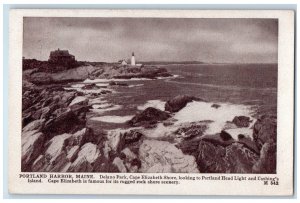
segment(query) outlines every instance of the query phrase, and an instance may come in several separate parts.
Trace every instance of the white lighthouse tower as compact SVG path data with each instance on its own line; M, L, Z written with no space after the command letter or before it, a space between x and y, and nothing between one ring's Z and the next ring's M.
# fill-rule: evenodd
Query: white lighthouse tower
M134 52L132 52L131 63L132 66L135 66L136 64L135 59Z

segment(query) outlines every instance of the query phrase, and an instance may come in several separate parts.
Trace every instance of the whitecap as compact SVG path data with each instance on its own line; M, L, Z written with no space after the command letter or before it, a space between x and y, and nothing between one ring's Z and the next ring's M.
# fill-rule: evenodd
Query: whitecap
M81 88L85 86L85 84L74 84L70 86L73 88Z
M90 105L97 104L103 104L109 102L106 100L101 100L103 99L99 97L97 98L89 99L89 103Z
M241 134L247 137L252 138L253 129L244 127L243 128L239 128L227 129L226 132L230 134L233 139L238 140L238 135Z
M101 87L105 87L109 86L109 83L96 83L96 86Z
M173 131L174 131L180 126L164 126L163 123L158 123L156 127L151 129L145 129L144 128L143 133L146 137L153 138L161 138L171 136Z
M128 86L129 88L136 87L144 86L144 84L137 84L135 85L130 85Z
M142 111L149 107L151 107L164 111L164 107L166 102L159 100L148 100L145 104L138 106L137 109Z
M104 122L109 123L124 123L129 120L134 116L132 115L128 115L130 116L106 116L96 117L92 117L91 120Z
M108 108L99 109L95 108L96 109L91 109L92 112L99 114L103 114L104 112L116 110L120 109L123 107L120 105L114 105Z
M178 78L180 76L178 75L171 75L173 76L161 77L157 77L157 79L167 79Z
M113 106L113 105L108 103L105 103L101 104L93 104L92 107L94 109L105 109L106 107L106 109Z
M214 121L208 124L208 128L205 134L214 134L219 133L223 130L225 125L227 121L232 121L235 116L249 116L251 120L256 120L250 116L253 112L252 113L251 106L241 105L230 104L226 103L220 104L222 106L217 109L210 106L214 103L202 102L198 102L194 101L189 103L188 103L186 107L181 110L174 115L174 118L177 119L176 124L179 124L187 122L192 122L208 120ZM249 134L248 127L244 133L243 129L239 129L239 134Z
M122 79L117 79L113 78L109 79L101 78L96 78L98 79L90 80L92 79L87 79L82 82L85 83L107 83L111 81L117 81L115 82L126 81L137 81L148 80L152 80L154 79L144 78L138 78Z
M102 92L103 91L109 91L113 93L115 93L117 92L113 90L108 88L91 89L90 90L86 89L71 87L67 87L63 89L68 90L76 90L77 92L81 92L85 94L98 94Z

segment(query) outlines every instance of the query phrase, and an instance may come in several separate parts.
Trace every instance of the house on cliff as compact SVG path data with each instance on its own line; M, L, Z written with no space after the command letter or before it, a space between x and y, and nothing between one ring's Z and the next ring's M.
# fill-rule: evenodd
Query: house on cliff
M68 50L62 50L58 49L54 51L52 51L51 50L50 55L48 61L48 62L52 64L59 65L67 67L71 67L76 63L75 56L70 54Z

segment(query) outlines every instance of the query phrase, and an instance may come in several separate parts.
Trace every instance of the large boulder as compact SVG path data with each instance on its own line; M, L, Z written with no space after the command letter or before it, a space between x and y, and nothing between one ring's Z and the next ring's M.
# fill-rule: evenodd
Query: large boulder
M132 126L144 126L148 125L155 124L159 121L162 121L167 119L171 116L168 113L152 107L148 107L147 109L133 117L129 122L128 120L128 124Z
M258 159L258 155L247 148L243 145L238 143L234 143L230 145L225 147L221 145L211 143L203 140L204 141L200 141L199 145L197 161L201 173L251 173L253 165L255 164Z
M203 101L202 99L192 96L184 95L180 95L166 102L165 107L165 111L173 112L177 112L183 108L187 105L187 103L194 101Z
M91 143L87 143L82 146L80 152L79 150L78 155L75 161L71 164L67 170L69 172L92 172L93 170L93 165L97 159L101 156L100 150L98 149L97 145Z
M276 173L276 143L272 142L268 142L270 143L265 143L262 147L260 153L260 157L253 167L253 171L254 173L267 174L272 173Z
M132 130L128 131L130 132L125 132L122 137L123 137L124 141L124 144L128 145L129 144L139 141L143 135L143 134L138 131Z
M76 107L79 106L83 106L88 105L88 99L86 97L82 96L78 96L74 98L69 105L69 106L71 109Z
M60 172L64 172L68 169L72 162L74 162L80 150L80 147L86 143L90 134L90 130L85 128L83 129L76 132L77 133L71 134L66 133L59 135L55 136L45 144L45 152L40 155L34 162L32 166L32 171L41 171Z
M175 147L175 145L170 143L166 141L150 140L144 140L142 144L139 149L139 158L141 162L141 167L139 171L141 172L156 173L198 173L199 171L197 165L195 161L195 157L188 155L183 154L181 150Z
M47 165L46 164L44 168L43 166L43 170L48 171L55 172L59 172L68 162L67 158L66 141L73 135L71 134L63 133L65 134L58 135L52 138L46 145L47 148L44 155L45 155L45 157Z
M185 139L189 139L193 138L197 136L202 136L205 131L206 131L207 127L207 125L203 123L197 123L193 122L191 123L185 124L177 129L174 133L179 137Z
M127 147L130 147L132 150L137 151L138 151L139 146L143 139L141 138L145 136L137 130L131 130L120 134L120 142L119 140L117 151L120 151Z
M114 165L118 168L119 172L124 173L128 172L127 171L127 170L124 164L123 160L122 160L118 157L117 157L113 160L112 164L113 162L113 166Z
M136 154L132 152L129 148L126 148L122 150L121 155L123 162L126 167L126 168L130 173L134 173L138 172L138 171L141 166L141 162L138 158Z
M58 134L67 133L73 133L83 128L85 124L85 120L84 119L80 119L74 112L69 109L67 109L62 112L63 113L58 113L58 116L55 118L51 119L46 122L42 131L46 134L50 136L50 138Z
M222 130L220 134L220 137L223 138L221 139L225 141L232 140L233 139L231 135L225 130Z
M258 148L261 149L263 145L267 142L272 142L276 143L277 137L277 119L274 117L266 115L262 116L255 122L253 129L253 139L255 142Z
M41 153L43 149L43 146L45 138L43 134L43 133L40 132L36 130L32 130L34 131L27 131L22 133L21 141L22 149L22 154L21 163L22 161L21 168L22 172L32 171L31 170L31 166L33 162Z
M45 119L39 119L41 120L36 120L31 122L25 126L22 130L24 132L29 131L36 130L40 131L43 127L45 122Z
M251 120L250 122L250 117L244 116L235 116L233 120L231 121L238 127L249 127Z

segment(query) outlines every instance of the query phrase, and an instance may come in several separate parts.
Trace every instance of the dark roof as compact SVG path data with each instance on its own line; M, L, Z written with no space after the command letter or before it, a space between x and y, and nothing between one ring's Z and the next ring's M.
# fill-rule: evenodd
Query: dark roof
M52 56L74 56L68 53L70 52L67 50L54 50L56 51L51 51L50 54Z

